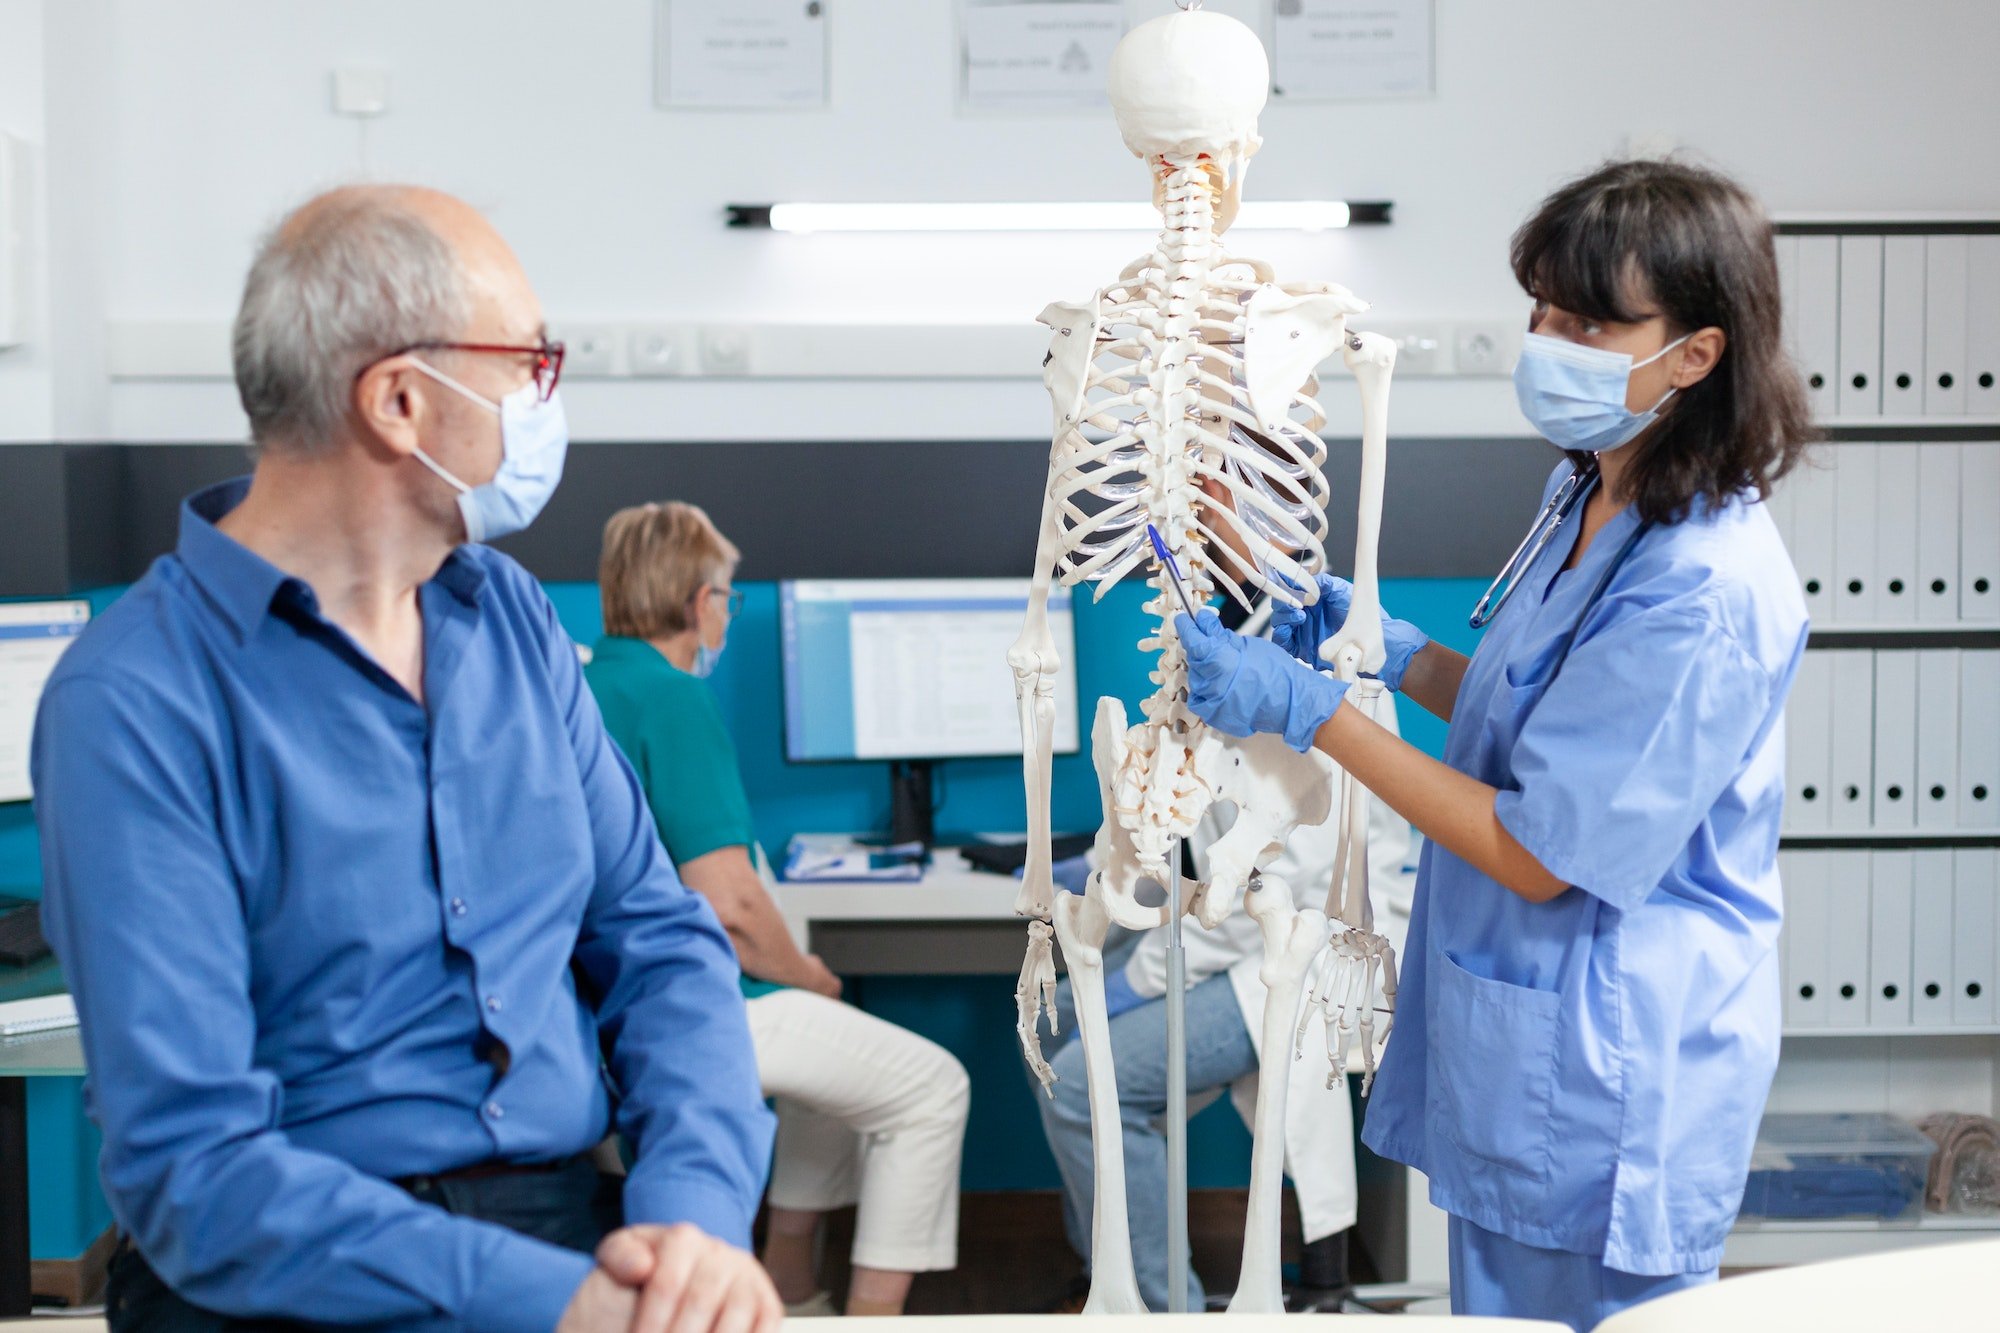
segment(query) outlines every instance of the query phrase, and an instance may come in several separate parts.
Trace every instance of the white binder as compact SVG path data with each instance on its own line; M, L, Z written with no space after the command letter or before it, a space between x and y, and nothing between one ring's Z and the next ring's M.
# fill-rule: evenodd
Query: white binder
M1926 265L1927 271L1924 346L1925 371L1924 412L1930 416L1963 416L1966 406L1966 368L1968 237L1961 235L1934 235L1926 238Z
M1960 510L1963 502L1960 493L1960 446L1955 444L1924 444L1916 446L1918 481L1917 620L1924 624L1948 624L1959 620Z
M1913 913L1912 938L1912 1024L1922 1028L1943 1028L1952 1024L1953 1000L1952 993L1954 909L1952 879L1952 852L1948 849L1922 849L1910 853L1913 868L1912 887Z
M1917 724L1915 792L1917 829L1925 831L1949 831L1957 827L1959 711L1960 696L1959 653L1954 649L1930 649L1917 652Z
M1918 698L1918 675L1916 653L1905 650L1885 650L1875 653L1873 797L1872 827L1881 831L1907 831L1916 828L1915 790Z
M1960 620L1985 624L2000 623L2000 442L1985 441L1961 444L1960 593Z
M1959 848L1953 850L1954 951L1953 1022L1959 1026L1990 1026L1995 1022L1994 979L1996 936L1996 903L1995 850L1987 848Z
M1870 908L1870 865L1867 853L1852 851L1827 852L1828 954L1829 1026L1838 1029L1860 1029L1869 1026Z
M1829 939L1825 866L1829 852L1786 852L1779 855L1781 884L1785 914L1781 941L1787 985L1784 1008L1785 1028L1822 1028L1828 1025L1828 993L1826 979Z
M1878 556L1878 459L1885 446L1863 443L1844 443L1833 449L1839 460L1835 474L1835 592L1832 621L1844 625L1868 625L1878 621L1876 580Z
M1835 414L1838 371L1840 274L1838 236L1802 236L1797 238L1798 254L1795 323L1799 368L1805 379L1815 420L1827 420Z
M1790 556L1793 543L1793 489L1788 478L1773 486L1771 493L1764 501L1766 511L1786 551Z
M1924 236L1893 235L1883 238L1882 310L1882 412L1888 417L1916 417L1922 415L1924 396L1924 342L1927 273Z
M1836 418L1845 420L1877 418L1883 413L1881 388L1883 315L1883 238L1878 235L1846 235L1839 237L1839 379L1836 388Z
M1919 457L1921 446L1906 444L1877 445L1877 540L1875 586L1875 620L1882 624L1902 626L1916 622L1918 598L1917 553L1919 517Z
M1810 649L1804 653L1786 704L1785 719L1787 775L1783 827L1790 832L1824 832L1830 828L1832 804L1830 782L1832 722L1832 667L1827 653Z
M1813 450L1781 484L1789 490L1791 498L1791 552L1809 617L1814 624L1823 625L1834 621L1837 605L1834 593L1834 565L1836 545L1836 494L1838 468L1845 446L1828 445ZM1959 553L1953 549L1953 563L1955 571Z
M1874 667L1873 654L1866 650L1839 650L1826 653L1831 669L1831 704L1829 778L1831 805L1829 823L1831 830L1847 832L1864 831L1871 827Z
M1968 236L1966 367L1966 413L1987 418L2000 418L2000 235Z
M1960 759L1958 793L1958 826L1966 831L2000 831L2000 649L1966 649L1960 654Z
M1800 363L1800 342L1798 334L1799 304L1798 292L1799 237L1787 235L1773 236L1774 257L1779 279L1781 309L1781 329L1786 353L1796 363Z
M1870 909L1869 936L1870 958L1868 1026L1875 1028L1906 1028L1911 1022L1912 912L1912 868L1910 851L1846 852L1858 860L1866 857L1870 875Z

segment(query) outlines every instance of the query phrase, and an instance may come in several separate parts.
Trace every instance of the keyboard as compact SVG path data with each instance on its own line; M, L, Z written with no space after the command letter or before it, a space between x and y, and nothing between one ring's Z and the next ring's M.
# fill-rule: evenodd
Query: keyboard
M24 966L48 956L51 950L41 931L41 904L30 900L0 914L0 965Z

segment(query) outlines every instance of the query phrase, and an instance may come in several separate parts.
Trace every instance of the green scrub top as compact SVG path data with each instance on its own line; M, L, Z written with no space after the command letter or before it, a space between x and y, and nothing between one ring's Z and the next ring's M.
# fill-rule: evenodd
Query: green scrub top
M596 698L607 729L637 773L666 851L677 865L729 846L754 847L755 833L736 753L713 693L704 681L677 668L649 642L622 636L605 636L597 642L584 674ZM743 976L742 993L753 998L785 987Z

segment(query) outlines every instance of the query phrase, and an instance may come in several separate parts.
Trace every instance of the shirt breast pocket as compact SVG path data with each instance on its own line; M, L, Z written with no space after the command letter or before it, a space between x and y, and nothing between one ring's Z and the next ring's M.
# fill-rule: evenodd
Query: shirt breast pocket
M1532 1178L1545 1178L1552 1147L1552 1109L1561 996L1557 993L1509 984L1472 974L1447 953L1436 953L1430 1018L1429 1079L1432 1121L1457 1148L1494 1166Z

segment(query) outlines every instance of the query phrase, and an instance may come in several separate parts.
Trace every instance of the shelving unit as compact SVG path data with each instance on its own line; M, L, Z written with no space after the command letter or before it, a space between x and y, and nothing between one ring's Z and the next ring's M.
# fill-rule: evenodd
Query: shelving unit
M1781 220L1778 245L1790 339L1828 433L1818 468L1779 488L1772 507L1800 566L1814 623L1807 651L1905 655L1949 648L1976 653L2000 649L2000 606L1986 562L2000 539L2000 493L1972 498L1918 465L1941 461L1945 480L2000 476L2000 414L1996 414L1994 343L2000 336L2000 218L1902 216ZM1904 1018L1904 1026L1786 1026L1772 1111L1884 1111L1911 1120L1934 1110L2000 1114L2000 1011L1990 1021L1956 1025ZM1914 782L1892 828L1826 826L1856 813L1833 809L1835 775L1811 830L1787 826L1779 845L1829 874L1809 882L1785 881L1788 925L1820 895L1850 955L1856 929L1867 939L1871 972L1899 941L1875 935L1874 882L1863 878L1861 919L1853 921L1854 867L1836 872L1832 856L1872 857L1907 849L1936 862L1941 851L1983 851L2000 859L2000 827L1967 826L1964 793L1953 791L1959 821L1948 827L1911 827L1920 794ZM1745 1221L1730 1236L1724 1266L1770 1266L2000 1234L2000 1218L1925 1214L1915 1221ZM1900 695L1911 670L1905 660L1863 700L1868 716L1844 702L1823 721L1827 746L1854 745L1856 734L1910 706ZM1934 894L1954 889L1918 874L1900 887L1918 909L1909 931L1953 919ZM1942 523L1957 531L1963 586L1941 589ZM1992 972L2000 975L2000 907L1986 918ZM1832 531L1806 532L1795 526L1814 487L1815 520ZM1845 489L1837 485L1843 453L1864 465ZM1853 587L1876 559L1881 587ZM1948 517L1933 510L1947 494L1961 509ZM1796 817L1800 793L1795 770L1787 803ZM1957 658L1985 669L1999 656ZM1875 980L1860 999L1864 1018ZM1976 819L1991 820L1983 798ZM1888 572L1898 558L1911 568Z
M1863 1221L1819 1221L1773 1222L1741 1225L1729 1236L1722 1265L1727 1268L1756 1268L1797 1264L1936 1243L2000 1237L2000 1217L1961 1217L1925 1213L1914 1223L1887 1223Z

